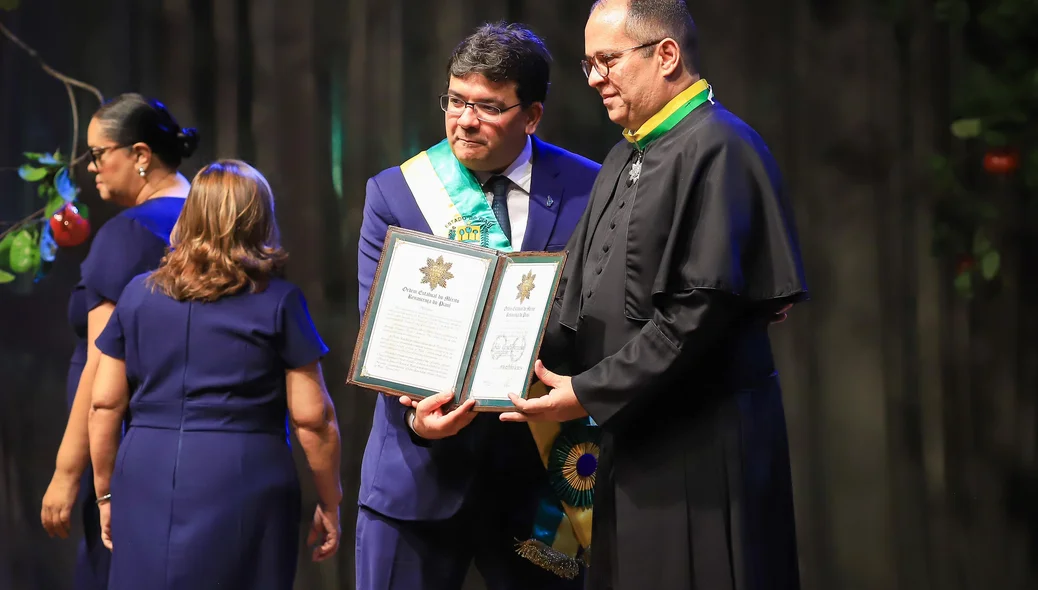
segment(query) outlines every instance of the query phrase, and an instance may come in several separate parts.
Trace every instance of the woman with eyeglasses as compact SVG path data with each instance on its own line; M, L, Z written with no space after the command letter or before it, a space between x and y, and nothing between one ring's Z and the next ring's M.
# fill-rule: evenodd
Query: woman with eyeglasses
M177 171L183 159L191 156L200 141L195 129L182 129L163 104L136 94L123 94L102 105L89 122L87 137L91 158L88 170L96 175L96 185L102 199L127 208L98 229L81 269L81 278L70 297L67 316L78 340L70 364L67 381L67 394L70 411L56 461L55 471L42 502L41 520L48 534L66 539L70 534L73 505L81 502L84 537L79 546L75 571L74 590L106 590L110 553L102 544L89 455L87 425L91 391L100 354L93 342L108 322L123 289L134 276L157 267L167 249L170 233L179 215L189 190L189 181Z
M172 237L171 250L156 271L132 279L96 343L102 354L94 382L88 428L95 490L100 503L102 540L113 552L108 590L218 589L223 590L292 590L299 548L300 486L285 426L291 424L307 461L319 499L313 514L309 540L314 561L326 560L337 551L340 535L340 441L334 406L323 381L320 360L328 351L311 320L301 289L280 277L287 253L280 247L272 192L263 175L242 161L222 160L204 167L196 176ZM125 416L129 419L121 443L119 431Z

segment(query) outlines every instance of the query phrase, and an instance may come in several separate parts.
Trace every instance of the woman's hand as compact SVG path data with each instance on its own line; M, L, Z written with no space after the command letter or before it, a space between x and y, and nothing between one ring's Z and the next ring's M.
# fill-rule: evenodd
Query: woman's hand
M111 505L110 501L104 501L99 506L101 537L103 543L106 548L111 551L113 547L111 535Z
M307 539L307 546L313 546L320 542L319 546L314 547L313 554L313 562L323 561L335 554L339 546L341 536L340 515L339 506L327 507L318 504L315 510L311 530Z
M56 470L42 500L41 522L50 537L68 538L71 528L71 515L79 489L79 479Z

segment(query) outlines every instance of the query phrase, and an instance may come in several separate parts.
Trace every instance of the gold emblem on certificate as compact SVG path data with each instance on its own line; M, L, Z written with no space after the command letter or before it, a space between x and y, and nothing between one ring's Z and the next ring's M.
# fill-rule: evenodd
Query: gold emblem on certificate
M524 275L523 276L521 282L517 285L518 293L516 298L521 303L530 298L530 296L535 287L534 280L537 276L531 271Z
M360 326L347 382L371 390L419 399L452 389L456 392L453 407L471 398L477 400L476 411L507 411L515 408L508 394L527 397L533 369L566 259L566 252L523 252L507 253L445 238L394 227L389 228ZM467 238L478 235L461 227L460 236Z
M439 256L435 261L431 258L427 258L427 262L426 266L419 269L423 276L420 283L430 285L430 291L434 291L438 287L447 288L447 280L451 279L455 276L450 272L453 263L443 261L443 256Z

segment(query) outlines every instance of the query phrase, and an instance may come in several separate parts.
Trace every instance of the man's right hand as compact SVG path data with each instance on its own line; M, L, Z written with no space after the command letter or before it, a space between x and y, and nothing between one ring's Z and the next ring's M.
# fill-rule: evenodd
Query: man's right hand
M769 321L769 323L780 323L787 319L788 314L789 310L793 307L793 304L787 304L779 310L773 315Z
M42 502L41 521L50 537L68 538L71 530L71 515L79 489L79 478L56 471L53 476Z
M430 440L436 440L455 435L474 420L477 413L471 410L475 407L475 400L470 399L457 408L449 412L444 413L444 407L454 399L454 392L443 392L418 401L405 396L399 398L401 404L414 410L415 417L411 427L419 437Z

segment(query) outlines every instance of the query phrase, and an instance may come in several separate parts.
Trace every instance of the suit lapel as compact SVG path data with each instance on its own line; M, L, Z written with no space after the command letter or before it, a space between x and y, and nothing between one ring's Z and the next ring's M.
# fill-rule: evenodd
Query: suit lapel
M561 205L564 187L559 181L560 172L554 157L543 148L539 139L532 137L533 156L528 221L522 247L522 251L543 251L546 247L553 230Z

